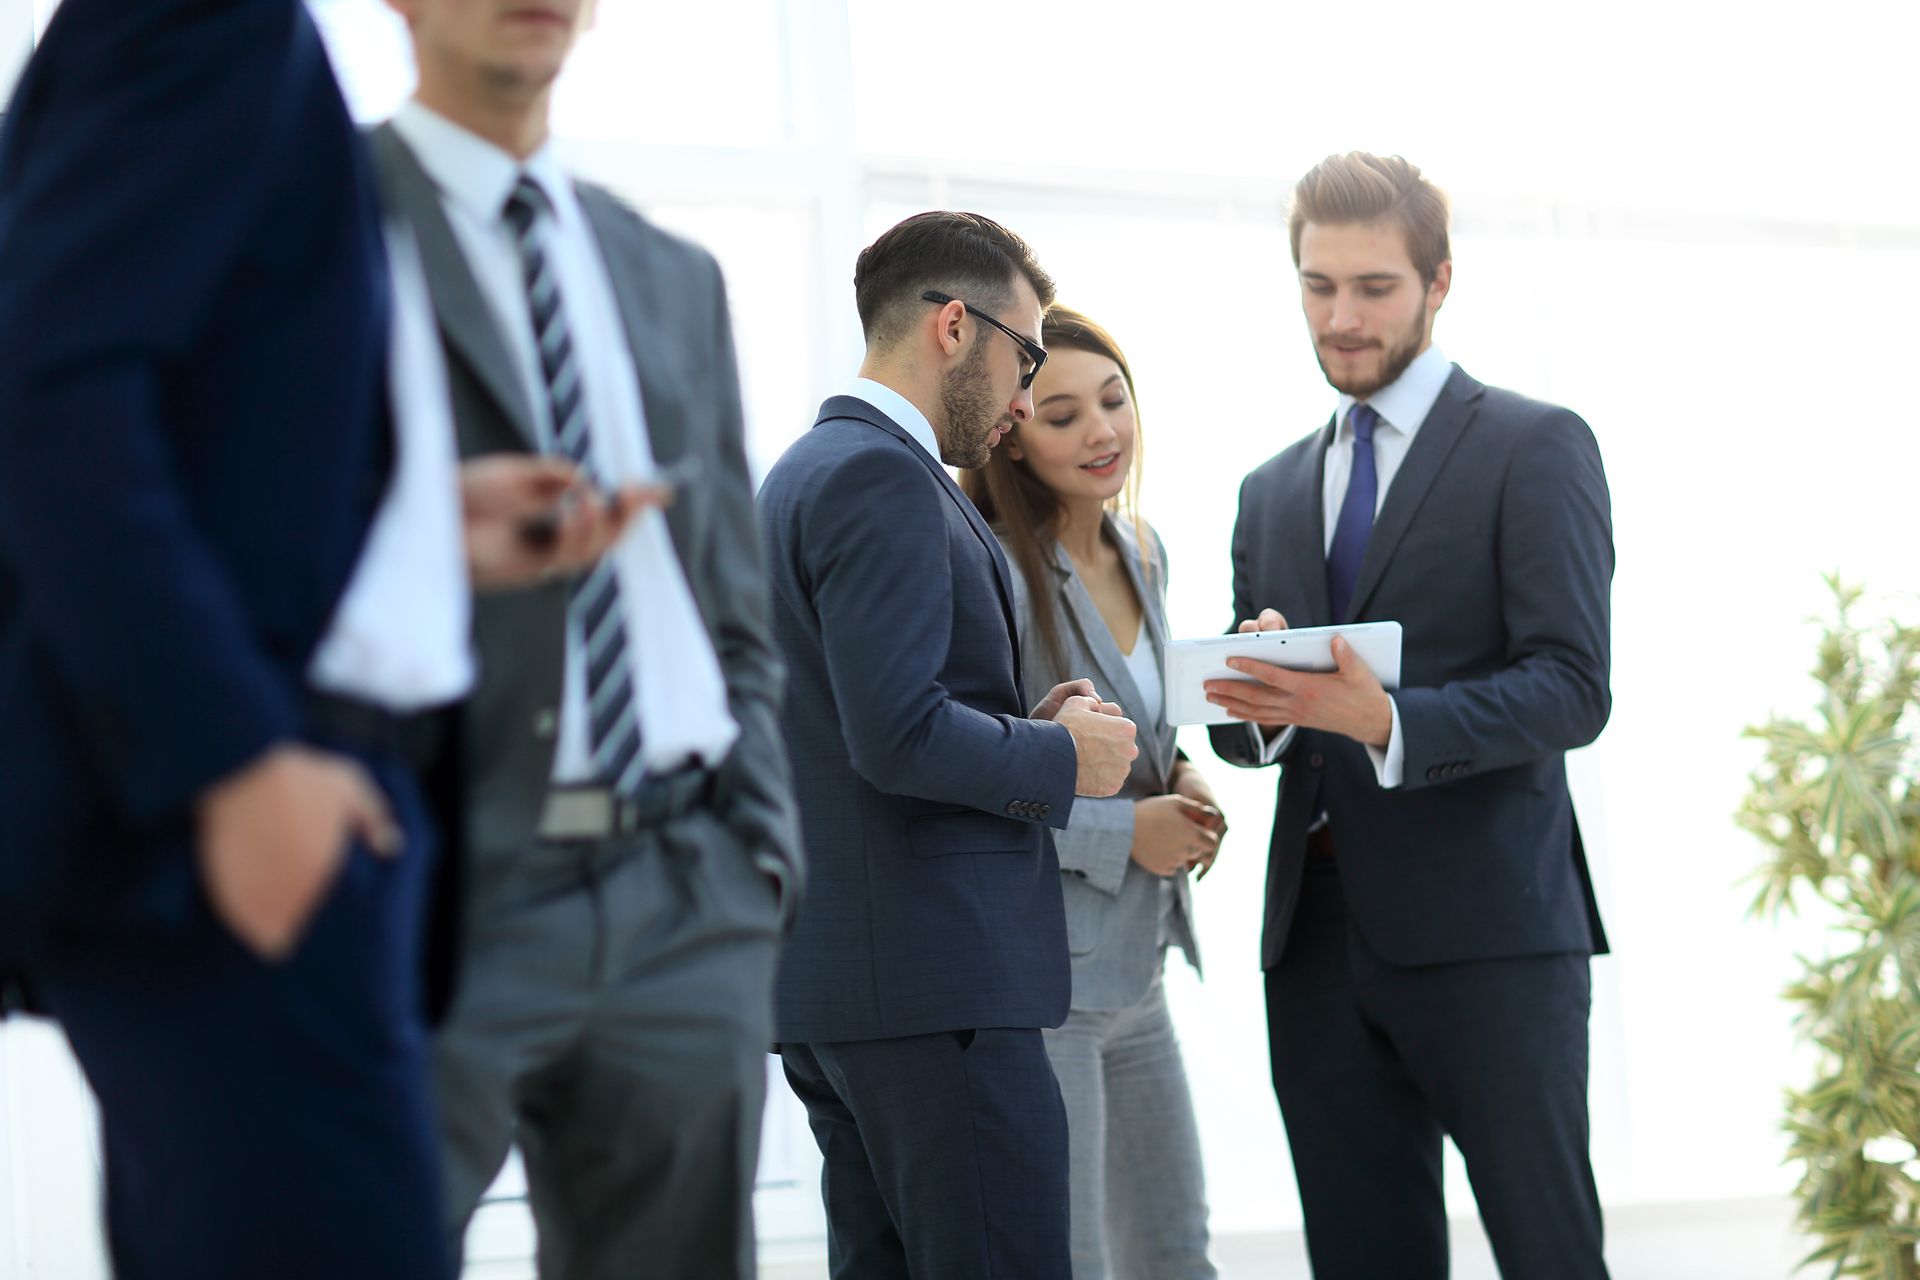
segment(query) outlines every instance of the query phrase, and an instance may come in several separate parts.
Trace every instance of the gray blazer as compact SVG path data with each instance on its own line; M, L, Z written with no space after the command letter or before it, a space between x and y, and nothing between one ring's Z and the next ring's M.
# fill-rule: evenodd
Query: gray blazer
M581 183L575 189L606 261L639 379L652 450L662 465L691 462L680 495L666 514L670 534L722 667L740 738L720 770L714 808L744 857L773 856L782 864L789 911L802 874L788 764L777 718L784 673L769 632L767 588L754 515L730 322L719 268L705 251L654 228L609 192ZM510 856L531 841L547 791L557 739L569 583L558 581L529 590L483 595L476 600L474 633L481 680L463 713L461 822L470 854ZM388 211L404 216L416 235L448 358L450 387L462 456L539 449L535 420L507 344L445 217L438 189L396 132L384 125L370 137Z
M1052 546L1051 581L1038 585L1052 597L1059 619L1063 665L1055 666L1033 623L1035 585L1025 581L1010 553L1024 685L1036 699L1060 682L1085 677L1137 723L1139 752L1123 790L1111 799L1077 798L1067 826L1054 834L1062 877L1072 974L1072 1008L1082 1010L1120 1010L1140 1000L1161 966L1158 938L1162 882L1131 860L1135 800L1166 793L1175 758L1175 729L1165 721L1164 702L1146 715L1126 661L1064 548ZM1165 553L1155 534L1156 570L1149 590L1140 546L1131 523L1106 517L1104 523L1145 610L1147 638L1159 664L1169 632L1165 616ZM1169 939L1182 948L1197 971L1200 967L1187 872L1171 877L1174 904Z

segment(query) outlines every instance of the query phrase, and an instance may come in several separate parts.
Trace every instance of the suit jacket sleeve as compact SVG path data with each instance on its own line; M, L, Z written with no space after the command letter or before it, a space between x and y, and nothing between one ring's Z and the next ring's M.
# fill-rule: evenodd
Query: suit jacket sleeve
M1081 874L1091 884L1112 896L1119 893L1130 857L1134 823L1134 801L1118 795L1111 798L1077 798L1067 826L1055 834L1056 853L1062 871ZM1049 654L1045 656L1033 623L1034 602L1031 587L1009 556L1013 584L1017 630L1020 640L1022 665L1029 693L1037 696L1060 680L1076 678L1070 673L1053 671Z
M1406 742L1404 786L1410 789L1541 759L1592 742L1610 714L1610 584L1614 565L1609 494L1597 444L1587 424L1568 411L1550 408L1544 420L1527 428L1503 484L1498 552L1508 663L1494 674L1434 688L1402 689L1395 694Z
M1073 806L1078 757L1066 728L1014 714L984 712L954 699L941 677L953 635L952 563L939 493L924 463L904 446L854 451L826 477L807 508L802 571L817 614L832 693L855 771L879 790L1006 815L1014 799L1048 805L1047 825L1065 827Z
M771 635L767 583L744 444L744 425L735 350L723 279L717 264L709 261L715 307L713 390L718 400L720 482L715 488L718 504L706 569L717 605L718 656L727 684L730 709L741 731L727 771L724 818L751 851L773 855L784 864L797 884L802 868L789 760L778 720L785 672Z
M1239 622L1256 616L1258 608L1253 602L1249 541L1253 535L1250 527L1254 498L1250 491L1257 476L1249 476L1241 485L1237 514L1231 542L1233 607L1233 620L1229 628L1229 634L1237 627ZM1271 761L1262 761L1255 747L1255 732L1242 722L1210 726L1209 733L1212 748L1219 757L1229 763L1244 768L1258 768Z
M113 796L135 821L175 814L215 781L295 731L295 690L265 661L235 589L197 532L175 477L172 452L180 441L160 419L161 387L235 268L233 249L258 211L264 175L300 156L273 128L294 7L277 0L243 0L189 16L180 0L94 8L87 24L61 28L60 64L18 102L0 183L0 406L0 550L17 576L26 625L59 672Z

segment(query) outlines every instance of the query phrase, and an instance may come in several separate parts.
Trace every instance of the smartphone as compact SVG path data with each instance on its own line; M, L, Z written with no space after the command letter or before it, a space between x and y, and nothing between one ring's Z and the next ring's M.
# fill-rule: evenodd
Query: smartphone
M518 531L523 544L536 551L549 551L556 544L569 507L576 499L573 491L569 491L548 511L521 523ZM688 454L658 468L640 483L647 487L669 491L669 504L703 472L702 460L698 455ZM600 491L610 503L616 500L613 496Z

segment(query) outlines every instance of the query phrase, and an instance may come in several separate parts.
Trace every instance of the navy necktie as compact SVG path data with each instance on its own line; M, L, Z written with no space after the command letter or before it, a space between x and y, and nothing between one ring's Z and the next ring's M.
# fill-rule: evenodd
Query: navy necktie
M1379 416L1368 404L1356 402L1348 413L1353 430L1353 455L1348 485L1327 557L1327 571L1332 623L1345 622L1373 526L1378 496L1378 476L1372 441Z

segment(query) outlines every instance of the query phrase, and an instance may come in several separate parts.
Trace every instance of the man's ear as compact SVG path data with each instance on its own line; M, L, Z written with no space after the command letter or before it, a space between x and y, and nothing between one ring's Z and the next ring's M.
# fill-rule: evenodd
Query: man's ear
M936 339L943 354L950 358L956 356L964 345L965 338L963 326L967 318L964 304L956 300L941 305L934 317Z
M1428 289L1427 305L1430 312L1437 312L1446 299L1450 290L1452 262L1448 260L1438 264L1435 270L1434 278Z

